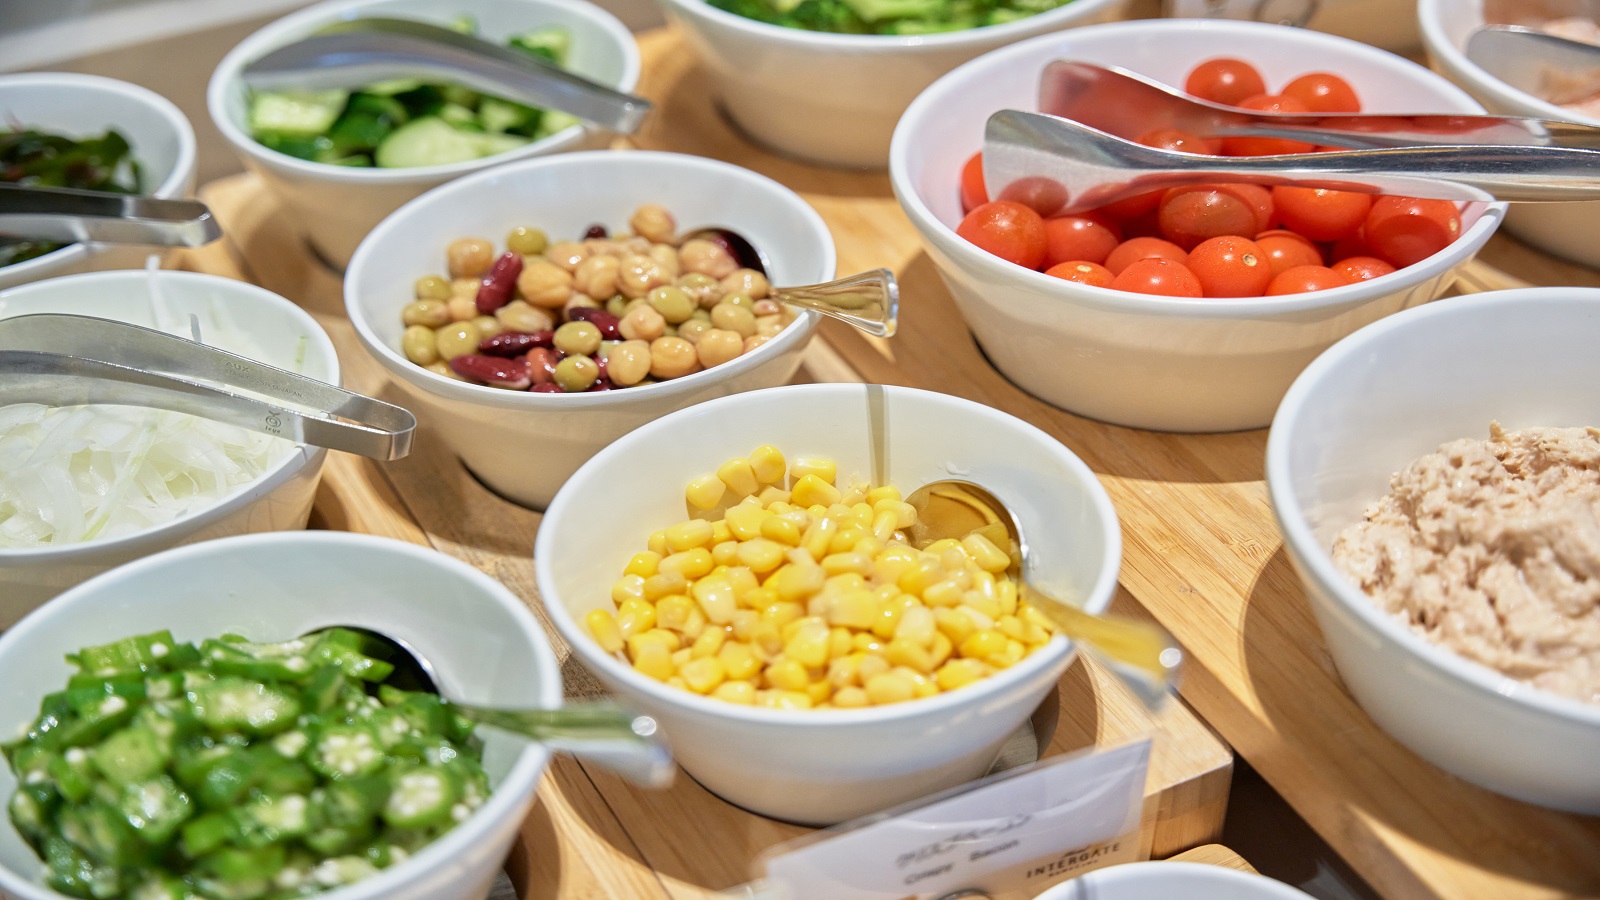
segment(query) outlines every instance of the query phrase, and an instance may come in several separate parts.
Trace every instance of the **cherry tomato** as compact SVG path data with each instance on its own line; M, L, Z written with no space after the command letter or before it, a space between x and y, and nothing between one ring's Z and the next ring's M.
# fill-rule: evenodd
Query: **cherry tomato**
M1252 204L1257 212L1257 224L1254 229L1243 234L1252 234L1276 227L1277 213L1271 189L1259 185L1242 183L1217 184L1218 188L1232 193Z
M1161 258L1180 263L1186 263L1188 252L1171 242L1157 237L1135 237L1124 241L1107 256L1104 266L1115 275L1119 274L1134 262L1148 258Z
M1153 212L1157 209L1166 190L1156 190L1140 194L1099 207L1098 211L1120 222L1127 223Z
M1454 203L1444 200L1382 196L1374 202L1363 226L1364 239L1374 255L1398 267L1414 264L1444 248L1460 235L1462 226L1459 212Z
M1283 227L1293 230L1313 241L1335 242L1352 234L1361 227L1372 205L1373 195L1364 193L1289 186L1275 186L1271 192Z
M1047 239L1043 219L1027 205L1009 201L995 201L975 207L957 227L957 234L977 246L1003 259L1036 270L1044 260Z
M1220 148L1220 141L1201 137L1189 132L1173 128L1160 128L1145 133L1137 139L1137 143L1154 148L1194 154L1209 155L1216 155Z
M1266 291L1266 296L1273 296L1322 290L1346 285L1352 283L1341 273L1322 265L1307 265L1294 267L1274 276Z
M1265 83L1259 72L1249 63L1234 58L1215 58L1202 63L1189 73L1185 80L1184 91L1196 97L1221 104L1234 105L1247 98L1265 92Z
M966 213L988 202L988 198L983 175L981 152L973 155L964 165L962 170L960 194L963 213Z
M1190 252L1187 265L1199 282L1205 297L1242 297L1263 295L1274 275L1263 251L1255 242L1239 236L1220 236L1211 238L1201 243Z
M1114 289L1144 294L1197 298L1204 296L1198 279L1184 264L1167 259L1153 257L1135 261L1116 275L1111 285Z
M1321 113L1355 113L1360 111L1361 105L1356 92L1344 79L1330 73L1316 72L1302 75L1289 82L1281 91L1283 95L1296 98L1304 104L1309 111Z
M1314 150L1314 144L1290 139L1250 137L1225 137L1222 142L1222 153L1229 156L1255 156L1306 153ZM1236 104L1239 108L1263 112L1302 113L1309 111L1300 100L1280 95L1258 94L1247 98Z
M1311 241L1296 233L1284 230L1274 230L1258 234L1255 241L1263 253L1274 275L1299 266L1320 266L1325 263L1321 252Z
M1238 194L1215 185L1190 185L1169 190L1159 207L1158 219L1161 235L1187 251L1210 237L1255 233L1258 213L1256 206Z
M1353 283L1372 279L1397 271L1395 267L1380 259L1368 256L1357 256L1340 260L1331 267L1335 271L1341 273Z
M1093 216L1064 216L1044 220L1047 242L1044 265L1048 267L1067 261L1085 260L1096 263L1103 263L1107 255L1120 243L1121 237L1119 231Z
M1108 288L1112 286L1113 274L1101 264L1084 260L1074 260L1059 263L1045 270L1044 274L1082 284Z

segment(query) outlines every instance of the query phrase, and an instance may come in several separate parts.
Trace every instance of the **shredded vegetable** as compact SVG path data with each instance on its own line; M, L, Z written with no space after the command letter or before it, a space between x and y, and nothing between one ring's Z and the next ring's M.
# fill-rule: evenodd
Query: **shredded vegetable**
M295 446L289 441L180 413L107 405L54 408L36 404L17 404L0 409L0 548L32 549L114 537L162 524L221 501L262 476Z

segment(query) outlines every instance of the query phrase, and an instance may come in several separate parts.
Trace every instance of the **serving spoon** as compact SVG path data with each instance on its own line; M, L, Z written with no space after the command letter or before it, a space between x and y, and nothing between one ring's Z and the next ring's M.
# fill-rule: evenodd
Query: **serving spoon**
M605 766L644 788L663 788L671 784L677 771L670 750L661 737L655 719L607 702L566 704L557 708L509 709L459 703L441 696L448 709L472 721L531 738L551 750L566 753ZM407 642L380 631L356 626L331 626L358 633L381 650L373 653L396 666L389 679L408 689L439 695L437 673L430 661Z
M1588 99L1600 94L1600 45L1570 39L1533 28L1516 25L1488 24L1470 34L1464 48L1468 59L1494 77L1519 90L1554 104L1566 104Z
M990 116L985 133L982 169L992 197L1024 202L1045 216L1082 211L1153 190L1194 183L1241 182L1268 185L1287 184L1341 190L1454 200L1572 201L1600 198L1600 150L1547 146L1477 145L1455 146L1415 146L1259 157L1222 157L1175 152L1144 146L1061 117L1004 109Z
M1028 547L1014 514L993 493L974 483L953 478L924 485L905 500L917 510L917 522L906 531L910 545L921 550L941 539L960 539L977 530L999 548L1009 548L1011 564L1008 573L1017 583L1020 597L1051 620L1062 633L1097 656L1151 709L1158 708L1168 694L1184 655L1171 636L1158 626L1116 617L1097 615L1041 592L1026 581Z

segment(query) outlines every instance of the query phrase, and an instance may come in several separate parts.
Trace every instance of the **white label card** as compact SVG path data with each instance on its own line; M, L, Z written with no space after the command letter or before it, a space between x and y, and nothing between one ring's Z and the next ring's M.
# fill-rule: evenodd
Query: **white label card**
M933 900L967 888L995 895L1013 890L1034 893L1057 881L1103 865L1144 858L1139 834L1151 742L1145 740L1108 750L1050 760L989 779L951 795L775 848L765 860L766 884L772 896L792 900Z

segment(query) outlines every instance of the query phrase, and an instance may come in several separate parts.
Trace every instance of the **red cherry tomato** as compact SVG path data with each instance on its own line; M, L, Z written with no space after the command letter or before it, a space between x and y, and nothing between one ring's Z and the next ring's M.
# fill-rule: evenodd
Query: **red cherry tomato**
M1109 254L1104 263L1105 267L1115 275L1119 274L1134 262L1149 258L1161 258L1180 263L1186 263L1188 253L1184 249L1169 241L1154 237L1135 237L1122 242Z
M1192 185L1171 189L1163 199L1158 212L1158 222L1162 236L1187 250L1212 237L1255 233L1259 214L1255 205L1238 194L1215 185Z
M1187 93L1196 97L1218 103L1234 105L1247 98L1265 92L1265 83L1259 72L1249 63L1234 58L1216 58L1201 63L1187 75L1184 88Z
M1382 260L1367 256L1357 256L1340 260L1330 268L1342 274L1353 283L1383 276L1397 271L1396 267Z
M1216 155L1220 148L1220 141L1201 137L1189 132L1173 128L1160 128L1145 133L1137 139L1137 143L1154 148L1203 155Z
M1275 206L1284 227L1300 234L1313 241L1331 242L1347 237L1361 227L1372 205L1373 195L1364 193L1289 186L1276 186L1272 190Z
M988 202L988 198L983 175L981 152L973 155L964 165L962 170L960 194L963 213L966 213Z
M1346 285L1351 283L1343 274L1325 266L1315 265L1306 265L1291 268L1273 277L1266 291L1266 295L1273 296L1322 290Z
M1315 145L1311 143L1287 139L1250 137L1225 137L1222 142L1222 153L1229 156L1253 156L1294 154L1311 152ZM1302 113L1309 111L1303 103L1297 99L1280 95L1259 94L1247 98L1236 104L1239 108L1263 112Z
M1153 257L1135 261L1116 275L1111 285L1114 289L1137 293L1167 296L1200 298L1203 293L1199 282L1194 273L1183 264L1167 259Z
M1325 263L1321 252L1311 241L1296 233L1279 229L1258 234L1255 241L1263 253L1274 275L1299 266L1320 266Z
M1112 286L1113 274L1101 264L1084 260L1074 260L1059 263L1047 269L1044 274L1070 281L1091 286L1108 288Z
M1199 282L1205 297L1242 297L1263 295L1273 277L1273 272L1263 252L1255 242L1239 236L1220 236L1203 241L1190 252L1187 265Z
M1462 227L1459 212L1454 203L1444 200L1382 196L1374 202L1363 226L1364 239L1374 255L1398 267L1404 267L1420 261L1444 248L1460 235Z
M1030 269L1038 269L1044 259L1047 239L1043 219L1029 207L1019 203L1007 201L995 201L975 207L963 220L957 228L957 234L977 246L996 256Z
M1356 232L1335 242L1328 248L1327 259L1335 261L1360 256L1374 256L1373 252L1365 241L1363 230L1358 228Z
M1140 194L1099 207L1097 211L1119 222L1129 223L1155 211L1166 192L1165 190L1156 190Z
M1277 213L1271 189L1260 185L1240 183L1217 184L1218 188L1232 193L1252 204L1257 212L1257 224L1254 229L1243 234L1252 234L1276 227Z
M1044 220L1047 242L1044 265L1048 267L1067 261L1085 260L1096 263L1103 263L1107 255L1117 246L1121 239L1120 233L1105 223L1089 216L1064 216Z
M1294 97L1303 103L1309 111L1321 113L1355 113L1360 111L1361 105L1356 92L1344 79L1330 73L1316 72L1302 75L1288 83L1281 92L1285 96Z

